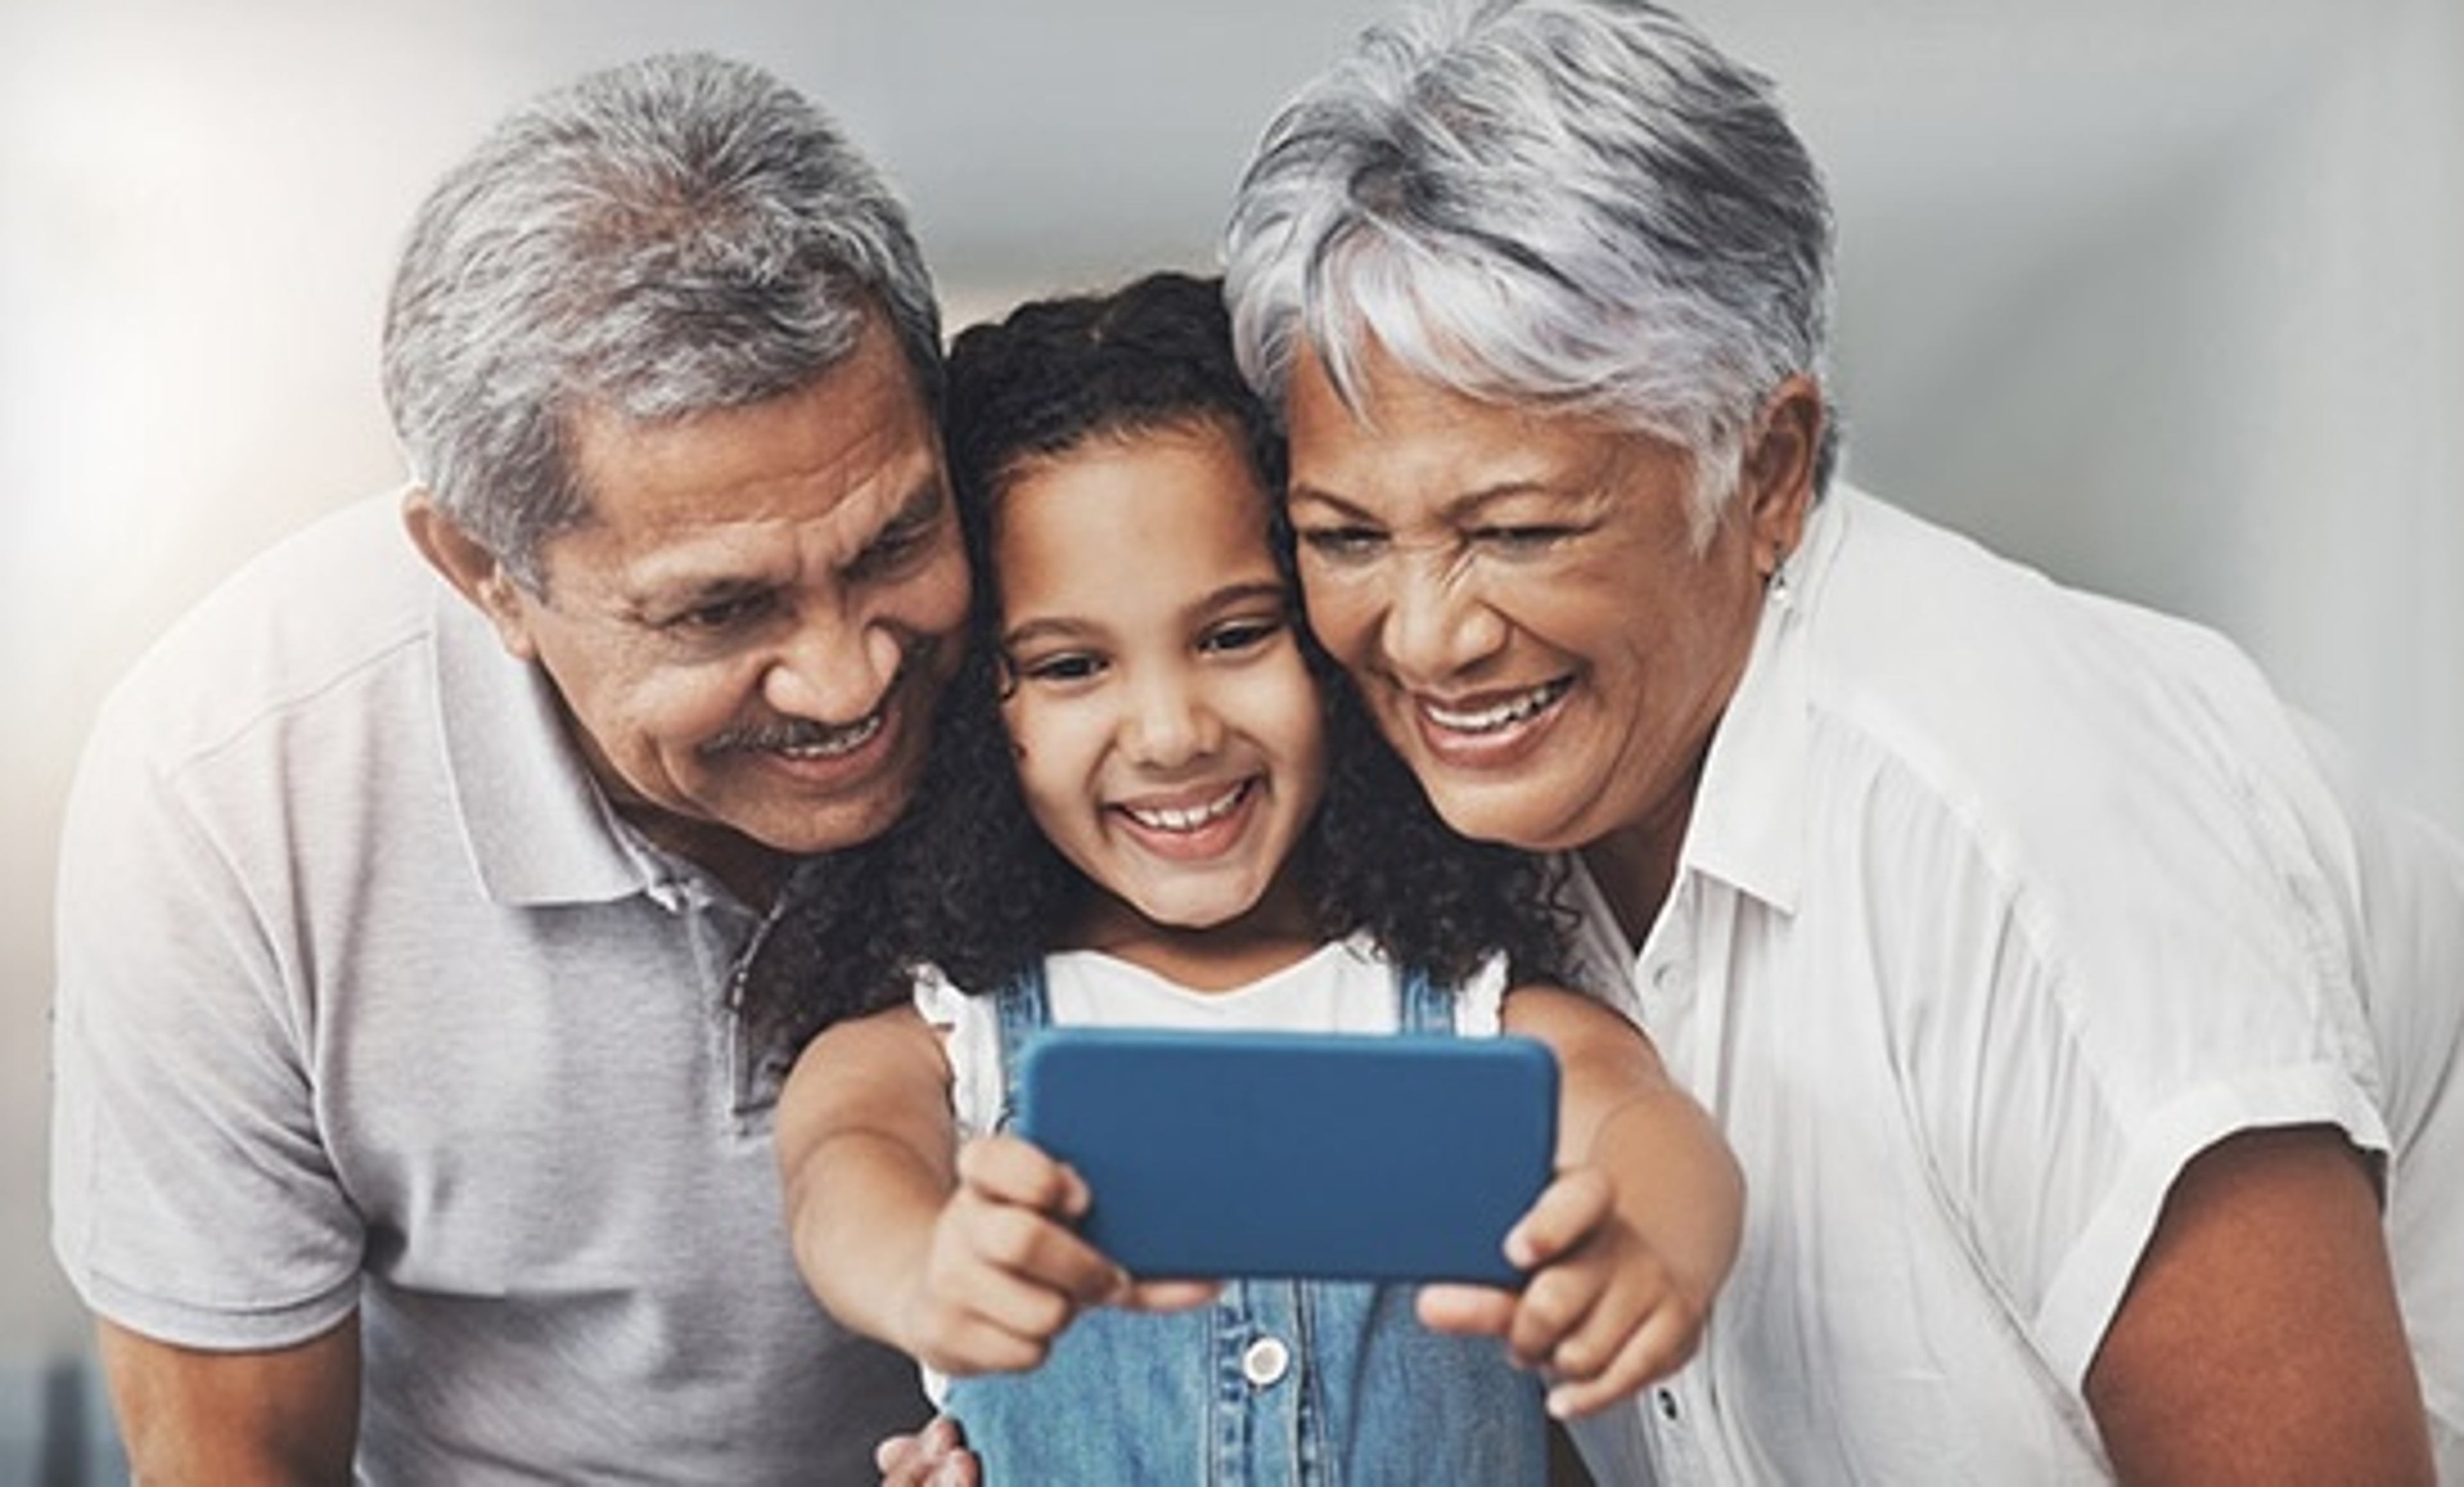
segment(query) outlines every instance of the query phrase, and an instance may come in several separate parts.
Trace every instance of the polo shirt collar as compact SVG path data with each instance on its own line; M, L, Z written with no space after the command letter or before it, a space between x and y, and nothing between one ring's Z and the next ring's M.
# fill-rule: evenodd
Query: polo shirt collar
M490 899L517 907L612 901L643 891L649 885L642 863L626 848L609 807L576 748L555 690L539 669L507 654L487 619L452 589L439 584L431 631L437 686L436 699L449 780L473 864Z
M1708 748L1683 855L1683 867L1713 877L1788 914L1794 910L1805 876L1809 751L1809 656L1811 621L1844 526L1850 492L1837 484L1808 514L1801 542L1783 566L1783 579L1768 592L1748 663Z

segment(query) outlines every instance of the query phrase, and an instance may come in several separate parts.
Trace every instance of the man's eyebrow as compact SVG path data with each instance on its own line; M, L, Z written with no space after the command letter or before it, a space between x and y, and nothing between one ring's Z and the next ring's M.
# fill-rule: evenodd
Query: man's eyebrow
M879 530L885 532L925 523L940 517L949 506L946 479L936 472L920 478L900 500Z
M701 609L772 593L778 586L769 579L740 574L711 574L681 578L670 584L652 584L624 596L624 612L636 623L661 625Z
M718 574L693 580L669 596L672 601L691 606L733 599L769 591L777 586L769 579L739 574Z

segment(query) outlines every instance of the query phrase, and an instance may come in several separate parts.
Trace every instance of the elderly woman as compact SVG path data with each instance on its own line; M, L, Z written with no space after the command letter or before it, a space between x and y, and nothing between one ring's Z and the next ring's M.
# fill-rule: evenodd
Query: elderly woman
M1644 1404L1646 1449L1661 1480L2423 1480L2464 1473L2464 1114L2456 1027L2464 1007L2464 871L2452 845L2365 797L2233 647L2187 624L2068 589L1831 479L1836 424L1822 392L1832 222L1820 179L1765 83L1668 13L1627 0L1535 0L1410 18L1374 33L1272 122L1237 199L1226 263L1244 367L1285 416L1291 441L1290 508L1312 625L1359 683L1444 817L1470 835L1571 854L1611 988L1726 1127L1751 1185L1746 1248L1698 1362Z

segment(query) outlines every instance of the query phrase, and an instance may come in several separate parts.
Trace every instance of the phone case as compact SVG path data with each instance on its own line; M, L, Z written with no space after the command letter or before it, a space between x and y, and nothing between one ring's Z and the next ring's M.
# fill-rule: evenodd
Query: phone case
M1513 1286L1523 1277L1502 1255L1502 1238L1546 1186L1553 1169L1558 1074L1552 1054L1530 1038L1201 1032L1063 1028L1040 1032L1021 1053L1015 1129L1082 1173L1094 1197L1083 1231L1104 1252L1140 1277L1276 1277L1469 1281Z

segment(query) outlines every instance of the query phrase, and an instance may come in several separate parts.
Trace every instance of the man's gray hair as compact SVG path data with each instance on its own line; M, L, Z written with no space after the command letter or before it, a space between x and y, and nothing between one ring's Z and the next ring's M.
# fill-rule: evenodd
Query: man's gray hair
M899 201L826 114L764 71L707 55L657 56L590 75L511 114L430 193L414 221L393 284L383 343L384 388L414 478L526 587L539 588L539 545L589 514L572 461L575 420L586 411L651 424L758 403L803 388L852 352L869 317L884 313L925 400L937 415L942 385L940 324L933 284Z
M1478 399L1599 416L1693 452L1700 532L1735 486L1735 463L1765 400L1791 374L1823 375L1831 298L1832 215L1820 175L1763 76L1727 57L1676 15L1637 0L1490 0L1427 8L1366 32L1351 54L1291 100L1270 123L1238 193L1226 239L1227 290L1243 370L1278 409L1304 346L1320 356L1339 395L1357 408L1364 352L1374 342L1411 374ZM1827 484L1837 438L1827 419L1815 487Z

